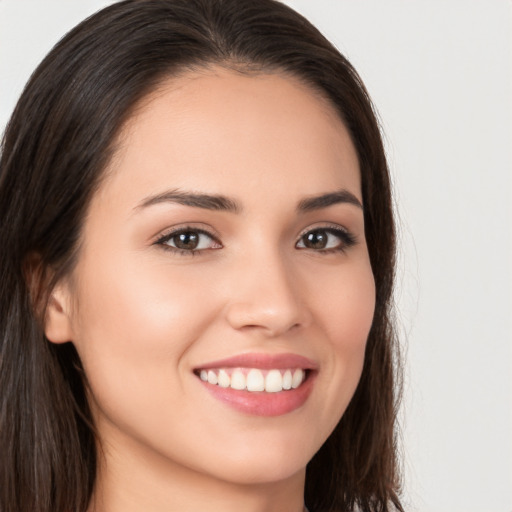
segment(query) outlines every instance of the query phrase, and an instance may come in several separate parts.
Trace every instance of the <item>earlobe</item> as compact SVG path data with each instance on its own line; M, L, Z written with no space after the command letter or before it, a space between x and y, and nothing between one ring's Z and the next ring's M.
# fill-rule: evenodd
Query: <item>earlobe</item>
M44 326L45 334L48 340L54 343L64 343L72 340L73 336L70 313L69 298L65 286L57 286L52 293L49 299L44 320Z

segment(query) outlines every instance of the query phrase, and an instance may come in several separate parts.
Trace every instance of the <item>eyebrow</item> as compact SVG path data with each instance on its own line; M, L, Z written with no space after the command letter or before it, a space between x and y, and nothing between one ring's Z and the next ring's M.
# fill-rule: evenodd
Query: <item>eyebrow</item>
M242 209L238 202L225 196L188 192L176 190L172 190L164 193L149 197L142 201L135 209L143 208L157 204L170 202L193 207L211 210L225 211L235 213L239 213Z
M298 211L304 213L320 209L326 208L333 205L347 203L363 209L363 205L356 196L347 190L343 189L337 191L306 198L300 201L298 205Z
M222 195L198 193L176 190L172 190L157 195L151 196L143 200L135 209L136 210L158 204L171 202L187 206L210 210L231 212L232 213L240 213L243 209L239 202L231 198ZM309 197L302 200L298 203L297 210L300 213L305 213L325 208L338 204L350 204L362 209L364 208L358 198L347 190L343 189L337 191Z

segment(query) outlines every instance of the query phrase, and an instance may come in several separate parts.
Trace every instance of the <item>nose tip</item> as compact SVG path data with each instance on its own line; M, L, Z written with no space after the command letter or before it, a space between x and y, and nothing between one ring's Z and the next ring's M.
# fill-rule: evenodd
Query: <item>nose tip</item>
M279 310L269 303L256 307L254 303L246 303L232 304L228 312L228 321L232 327L238 330L261 330L266 332L269 337L276 337L302 325L297 316L281 309Z
M244 279L239 279L236 285L237 291L230 302L227 313L227 320L234 329L241 330L263 331L268 337L275 337L305 325L309 322L310 316L307 308L301 299L297 289L298 285L292 286L292 282L285 269L279 266L273 266L272 268L266 267L265 273L253 272L245 275Z

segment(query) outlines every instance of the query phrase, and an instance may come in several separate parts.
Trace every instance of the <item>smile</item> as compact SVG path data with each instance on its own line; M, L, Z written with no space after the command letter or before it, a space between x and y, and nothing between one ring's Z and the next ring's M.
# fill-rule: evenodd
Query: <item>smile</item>
M287 414L301 408L306 402L311 393L319 371L319 367L317 363L305 357L295 354L274 354L250 353L210 362L194 368L194 374L210 395L224 404L235 410L249 415L264 416L278 416Z
M306 377L306 371L300 368L280 369L270 369L264 370L257 368L222 368L218 369L203 369L199 371L199 376L202 381L224 388L229 388L241 391L274 393L296 389L303 383Z

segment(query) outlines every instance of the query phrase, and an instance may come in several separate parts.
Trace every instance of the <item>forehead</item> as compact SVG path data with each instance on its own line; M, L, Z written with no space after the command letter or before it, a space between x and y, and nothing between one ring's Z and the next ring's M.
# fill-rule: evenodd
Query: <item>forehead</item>
M109 172L111 184L122 182L129 183L134 190L156 193L167 182L172 188L203 189L211 193L237 196L241 190L251 186L252 191L268 188L270 182L276 187L293 190L308 187L311 194L322 193L329 189L349 188L361 199L358 159L349 135L333 105L316 91L296 78L282 73L245 74L221 68L214 68L185 74L164 82L137 105L121 132Z

